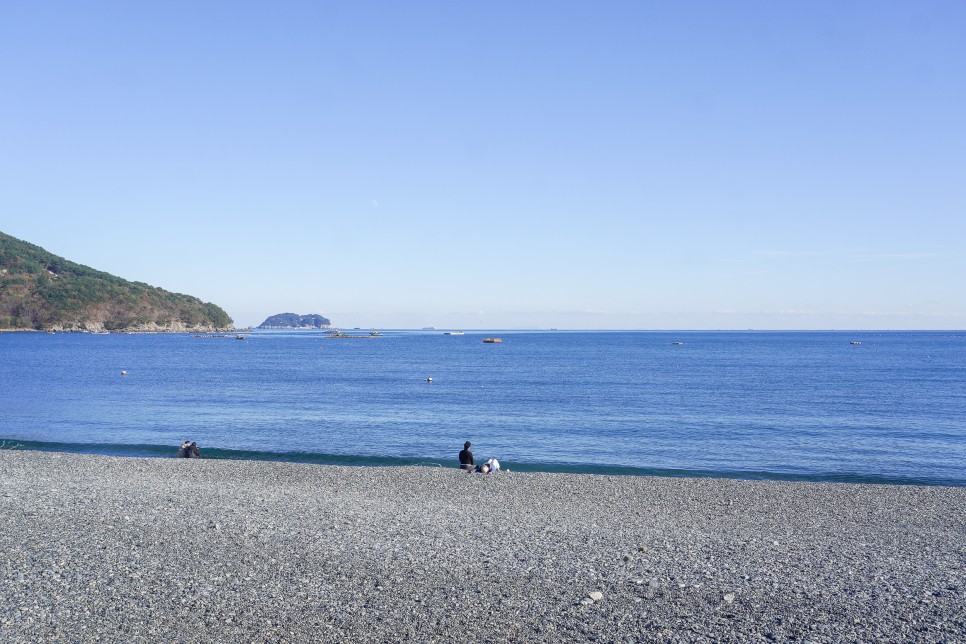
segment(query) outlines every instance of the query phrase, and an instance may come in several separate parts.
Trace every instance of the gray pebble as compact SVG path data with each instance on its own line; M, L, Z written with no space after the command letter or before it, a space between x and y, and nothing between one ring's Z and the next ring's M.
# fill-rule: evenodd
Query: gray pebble
M351 468L263 462L124 458L0 450L4 519L0 529L0 639L13 642L134 641L449 641L466 638L493 641L814 641L966 641L966 593L960 580L964 557L958 536L966 534L966 488L955 488L522 473L486 478L442 468ZM587 586L595 591L575 601Z

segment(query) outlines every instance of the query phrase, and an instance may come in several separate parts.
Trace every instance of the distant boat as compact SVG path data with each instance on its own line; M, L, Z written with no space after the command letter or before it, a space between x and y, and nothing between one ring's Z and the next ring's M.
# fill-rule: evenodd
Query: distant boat
M444 332L444 335L464 335L464 331L460 330L456 330L458 331L448 331Z
M245 338L245 336L240 334L238 335L236 335L236 339L240 340L244 340Z
M485 343L501 343L503 339L499 338L484 338L483 341Z
M850 341L850 344L853 345L859 345L862 343L859 341Z
M370 338L371 337L381 337L381 332L377 331L373 331L369 333Z
M428 326L430 327L423 327L422 330L436 330L436 327L432 326Z
M671 343L674 345L684 345L685 343L681 341L675 341Z

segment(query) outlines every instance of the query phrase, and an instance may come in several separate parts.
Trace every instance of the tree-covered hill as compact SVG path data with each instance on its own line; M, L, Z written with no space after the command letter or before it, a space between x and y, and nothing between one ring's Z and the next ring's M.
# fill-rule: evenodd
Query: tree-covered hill
M264 321L258 328L327 328L331 326L330 320L318 314L311 314L301 315L293 313L282 313L271 316Z
M72 262L48 252L40 247L20 240L0 232L0 329L70 330L93 331L207 331L233 329L233 322L226 312L215 304L203 302L192 296L169 292L141 282L134 282Z

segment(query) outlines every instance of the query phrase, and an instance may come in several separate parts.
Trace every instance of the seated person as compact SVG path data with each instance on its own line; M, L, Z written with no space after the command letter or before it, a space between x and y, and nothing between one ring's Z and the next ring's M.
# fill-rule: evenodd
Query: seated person
M461 469L468 470L472 470L474 467L474 458L472 453L470 450L471 444L468 440L464 445L464 449L459 452L459 460Z

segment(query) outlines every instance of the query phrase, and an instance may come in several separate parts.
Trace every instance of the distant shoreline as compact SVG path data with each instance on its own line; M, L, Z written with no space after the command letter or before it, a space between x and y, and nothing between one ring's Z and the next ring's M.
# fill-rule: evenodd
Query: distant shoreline
M465 334L481 334L498 332L519 334L534 333L558 333L562 334L585 333L696 334L779 334L784 333L823 334L827 333L842 334L950 333L960 334L966 333L966 329L555 329L533 328L479 328L465 327ZM335 327L321 328L297 327L239 327L239 328L208 330L126 330L96 331L79 329L59 330L47 330L28 328L0 328L0 333L17 333L21 332L36 333L123 334L176 334L221 333L270 331L302 331L311 332L330 331ZM393 332L438 334L442 331L413 328L393 328L369 326L359 328L363 330L377 329L384 332Z
M25 329L0 329L0 333L26 333L49 334L53 335L60 334L116 335L168 335L175 334L196 335L200 334L203 335L223 333L251 333L249 328L232 329L210 330L120 330L100 331L76 329L62 330L53 330Z

